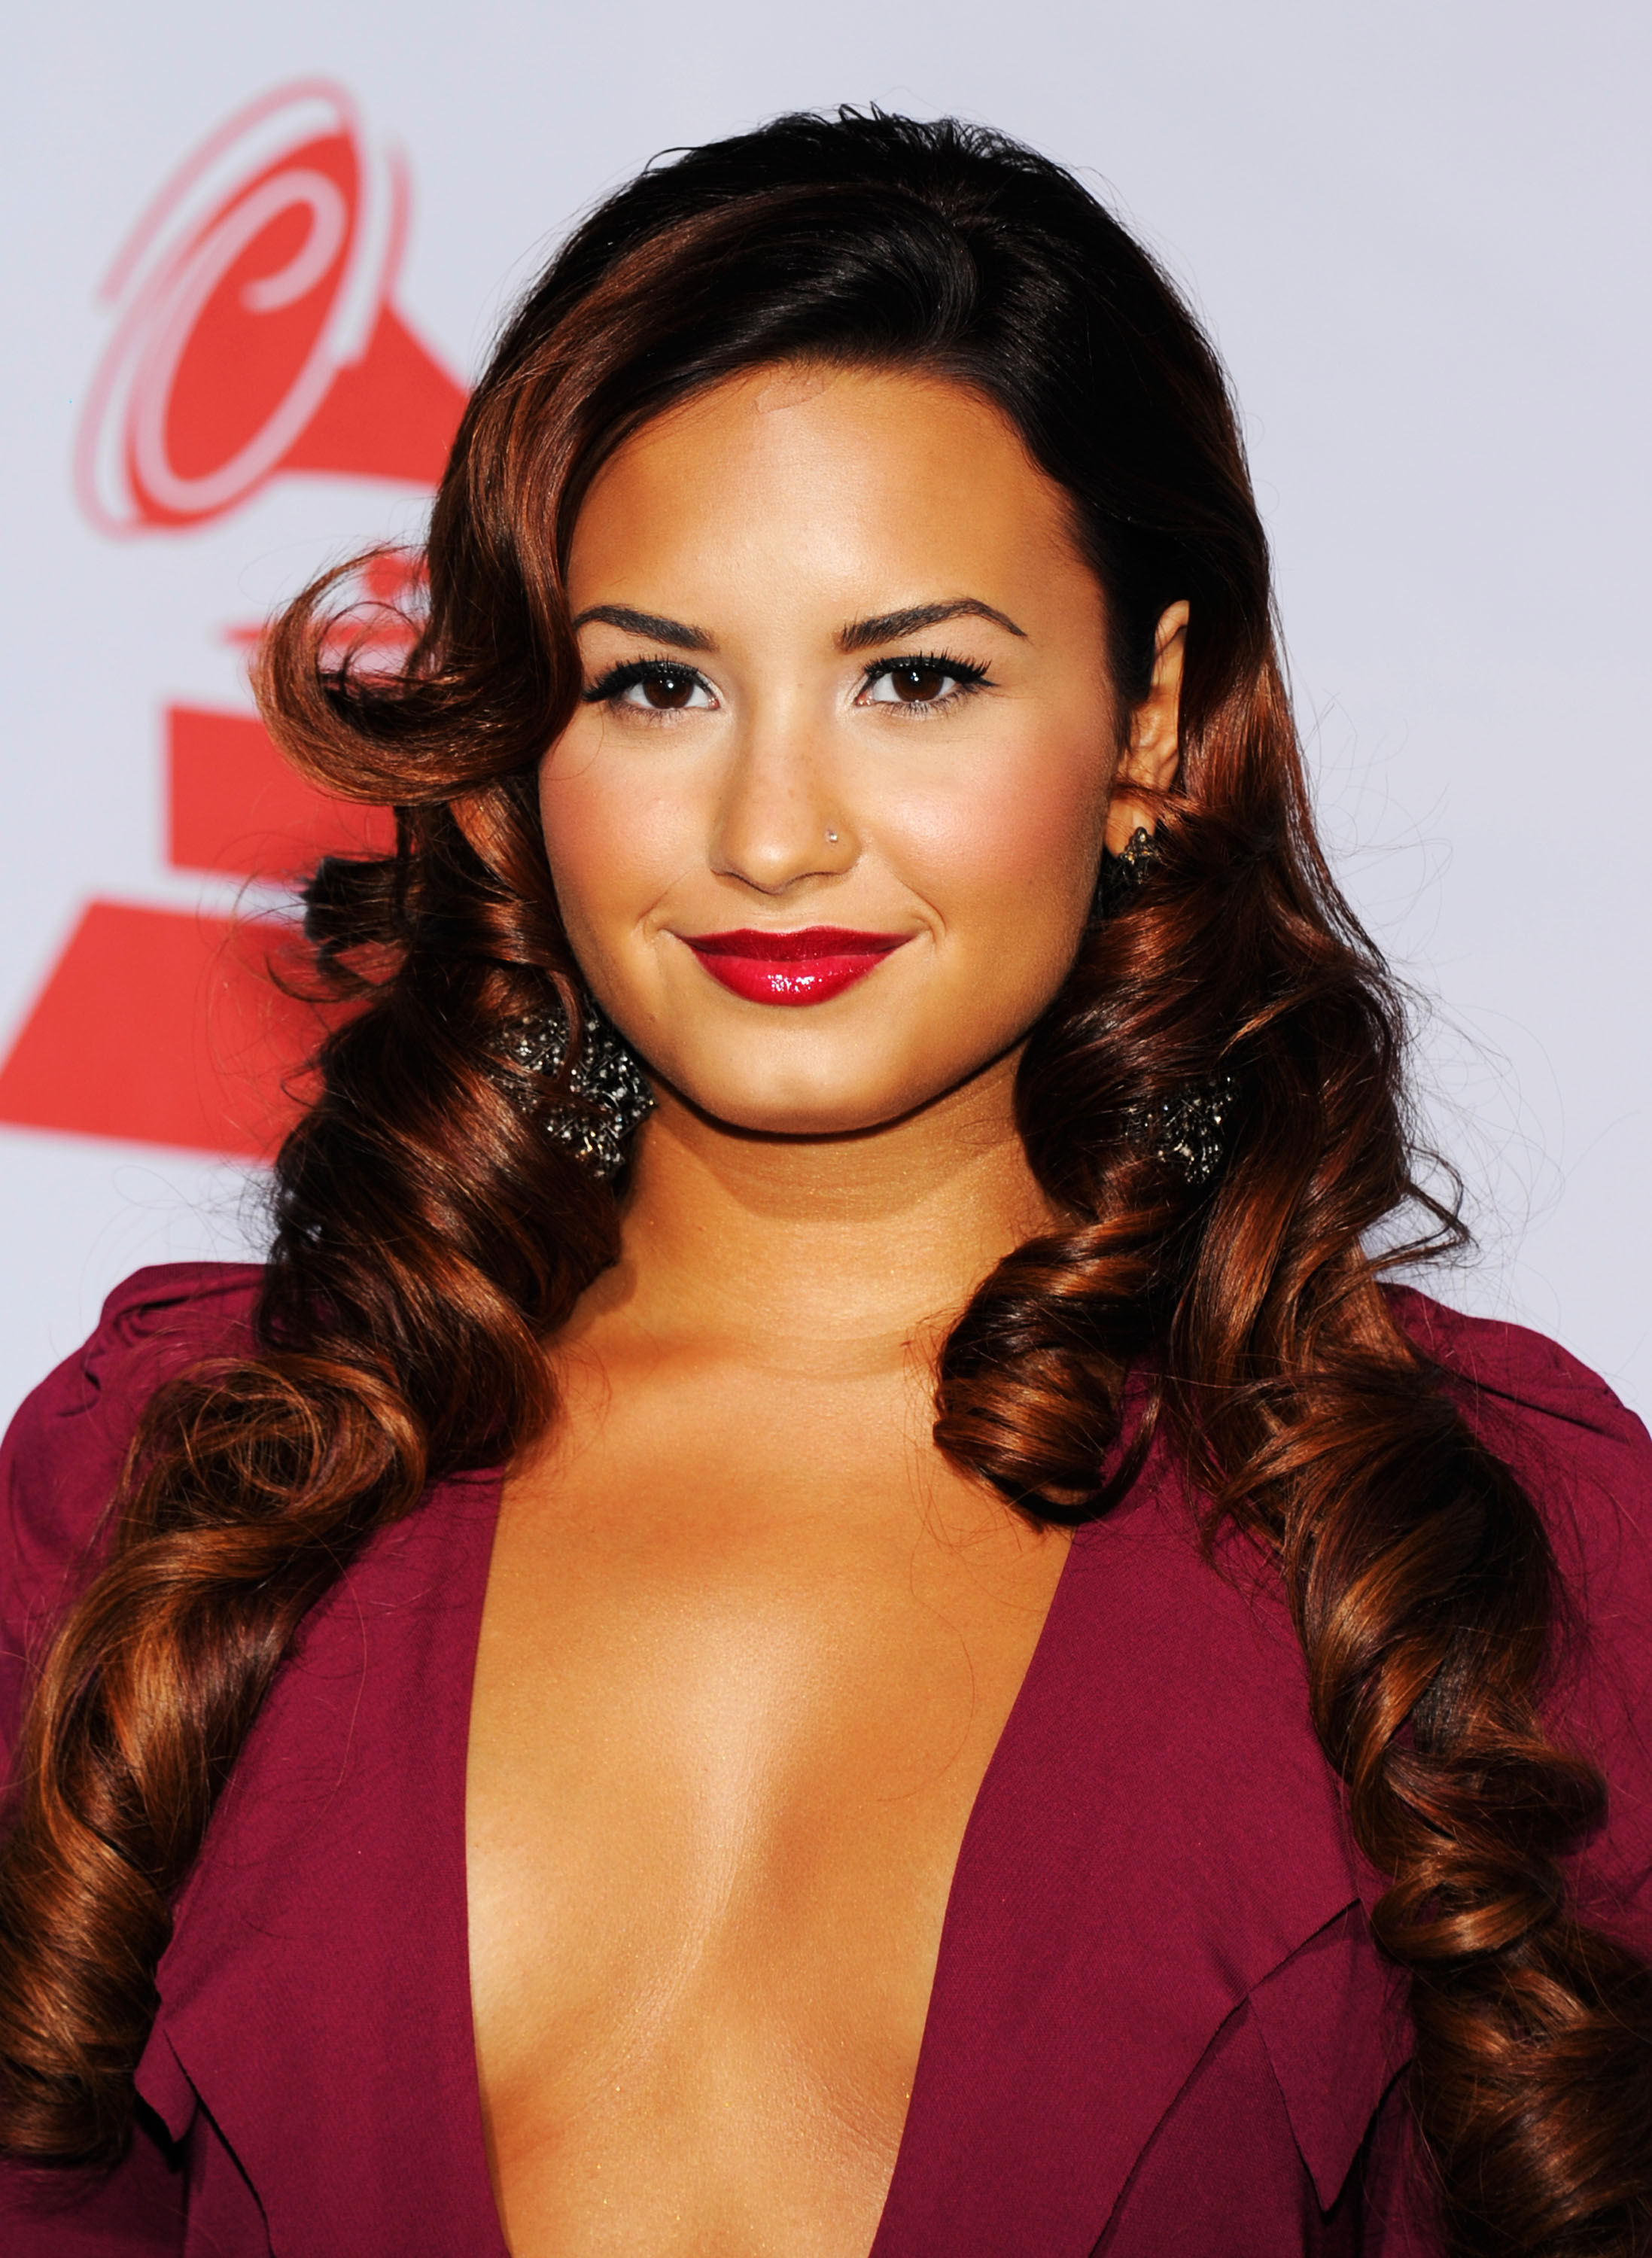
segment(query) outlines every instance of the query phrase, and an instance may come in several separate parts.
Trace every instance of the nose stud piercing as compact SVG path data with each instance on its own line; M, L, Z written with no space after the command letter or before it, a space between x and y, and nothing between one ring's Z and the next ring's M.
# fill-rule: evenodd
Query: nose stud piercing
M828 829L826 834L828 843L838 843L839 835L837 832Z

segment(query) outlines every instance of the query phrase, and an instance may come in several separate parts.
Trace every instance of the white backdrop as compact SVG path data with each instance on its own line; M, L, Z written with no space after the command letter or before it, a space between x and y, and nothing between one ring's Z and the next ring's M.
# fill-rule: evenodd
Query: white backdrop
M0 96L0 167L8 186L0 373L6 537L0 560L0 1056L25 1027L87 901L225 908L235 887L168 866L158 729L167 706L243 707L234 629L346 547L417 529L417 486L329 473L284 476L201 525L115 539L89 522L71 484L76 435L111 329L96 289L150 199L224 119L282 82L320 74L353 93L374 147L401 145L414 186L410 233L394 306L456 375L473 374L502 308L576 212L658 150L741 128L781 109L854 100L989 118L1084 171L1189 287L1234 372L1279 566L1284 624L1329 835L1354 899L1406 972L1436 999L1420 1062L1434 1132L1469 1176L1481 1259L1436 1290L1556 1333L1644 1408L1652 1399L1652 1195L1648 1192L1648 726L1640 685L1649 603L1647 239L1652 18L1635 0L1112 0L791 6L780 0L633 0L622 11L563 0L293 0L255 12L210 0L59 0L13 20ZM256 1175L179 1147L0 1125L0 1412L89 1327L106 1288L138 1263L257 1245Z

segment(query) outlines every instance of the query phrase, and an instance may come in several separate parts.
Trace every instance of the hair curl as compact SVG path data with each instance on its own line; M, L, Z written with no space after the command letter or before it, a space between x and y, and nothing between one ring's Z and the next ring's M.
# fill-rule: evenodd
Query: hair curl
M83 2162L121 2152L174 1894L198 1850L217 1790L302 1617L371 1531L412 1508L433 1475L508 1455L553 1414L543 1346L617 1248L617 1200L535 1125L567 1090L512 1090L507 1035L556 985L578 1023L580 991L542 849L533 778L580 685L561 577L573 518L599 464L649 417L740 370L794 359L924 369L971 386L1006 413L1070 501L1074 528L1107 594L1119 687L1140 694L1163 608L1188 600L1181 763L1151 884L1086 935L1064 989L1026 1045L1017 1098L1030 1161L1071 1226L1019 1248L982 1284L939 1357L938 1445L1033 1517L1072 1523L1104 1511L1129 1484L1153 1421L1166 1423L1213 1508L1273 1548L1307 1659L1314 1722L1364 1851L1393 1881L1375 1915L1379 1942L1412 1976L1414 2107L1457 2253L1629 2253L1652 2219L1652 1976L1568 1907L1560 1861L1603 1808L1599 1776L1549 1739L1541 1712L1559 1601L1549 1540L1532 1503L1388 1312L1371 1234L1409 1206L1437 1246L1458 1227L1415 1183L1401 1096L1402 1013L1381 962L1340 898L1316 843L1271 623L1268 559L1221 369L1197 325L1151 259L1067 172L985 130L850 112L787 119L646 173L585 221L518 310L468 408L429 527L429 612L409 660L391 678L337 657L338 574L316 582L273 627L260 663L263 710L292 759L330 792L396 808L394 856L323 863L308 892L308 931L330 984L358 1006L320 1051L321 1091L279 1156L275 1236L252 1356L190 1370L155 1397L131 1452L108 1562L62 1631L32 1705L21 1814L0 1868L0 2139L16 2155ZM1218 1072L1238 1093L1224 1173L1199 1189L1123 1125ZM1128 1367L1150 1374L1149 1417L1119 1473L1102 1480Z

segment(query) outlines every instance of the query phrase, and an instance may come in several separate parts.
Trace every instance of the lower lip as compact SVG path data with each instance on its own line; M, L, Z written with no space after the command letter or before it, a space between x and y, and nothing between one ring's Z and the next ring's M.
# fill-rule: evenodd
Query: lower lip
M826 1002L864 979L900 943L874 950L831 950L817 955L776 960L694 948L694 954L705 970L728 991L748 1000L768 1005L799 1006Z

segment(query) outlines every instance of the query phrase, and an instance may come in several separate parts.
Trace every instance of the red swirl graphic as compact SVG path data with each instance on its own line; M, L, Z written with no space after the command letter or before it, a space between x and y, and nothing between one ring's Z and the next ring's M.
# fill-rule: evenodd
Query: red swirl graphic
M79 430L76 470L82 504L99 528L114 534L187 529L231 511L282 471L320 472L434 484L464 406L464 393L401 319L392 302L408 199L399 166L368 145L348 94L321 81L281 87L234 116L177 171L136 226L103 291L117 316ZM269 1152L294 1113L293 1074L318 1033L313 1012L266 978L266 958L283 959L294 937L279 898L293 877L330 851L387 852L394 834L386 813L330 801L287 765L252 712L170 704L163 712L165 851L173 870L216 876L220 895L195 914L162 902L87 901L0 1065L0 1122L258 1159ZM386 555L366 568L358 589L365 662L393 660L406 643L419 600L415 567ZM264 912L227 909L223 882L260 887Z
M273 90L233 117L173 175L138 223L102 290L117 309L116 329L94 381L80 432L75 475L82 508L108 533L183 527L213 518L250 499L277 471L308 469L434 484L464 402L463 390L405 327L389 301L406 234L407 187L401 166L368 144L351 96L326 81L304 81Z

